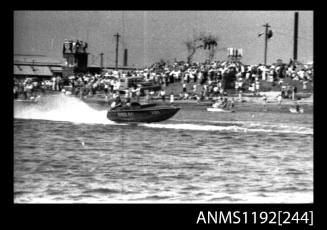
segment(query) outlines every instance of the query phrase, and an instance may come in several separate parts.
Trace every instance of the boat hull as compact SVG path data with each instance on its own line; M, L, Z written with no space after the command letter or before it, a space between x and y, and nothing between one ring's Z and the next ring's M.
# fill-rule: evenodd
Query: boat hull
M215 108L209 107L211 108L207 108L207 111L214 112L235 112L232 110L227 110L220 108Z
M147 108L149 109L130 110L126 110L108 111L107 114L107 118L112 121L117 122L136 122L145 123L158 122L166 120L170 118L176 114L179 110L181 108Z
M21 99L18 99L14 100L14 103L18 103L29 104L36 104L39 102L36 100L30 100L26 99L28 100Z
M288 110L292 113L304 113L304 109L302 107L298 112L295 108L291 108Z

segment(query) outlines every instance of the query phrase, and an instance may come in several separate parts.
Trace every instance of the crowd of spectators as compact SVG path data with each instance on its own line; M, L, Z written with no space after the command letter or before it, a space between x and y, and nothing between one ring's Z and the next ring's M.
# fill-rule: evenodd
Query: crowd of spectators
M151 73L161 73L154 75L154 78L165 85L176 82L182 82L183 88L183 92L185 92L188 84L193 84L194 91L196 91L197 83L199 84L202 93L206 96L211 95L222 94L226 92L226 90L233 89L244 92L249 91L254 93L260 91L262 82L270 82L272 86L279 85L282 92L283 91L287 91L289 87L284 82L285 79L295 80L302 83L303 85L302 89L307 89L308 83L313 81L313 65L302 65L292 62L285 64L281 63L267 66L261 64L257 65L244 65L240 62L230 61L213 61L215 62L196 63L190 64L183 62L177 62L172 65L168 66L163 63L158 63L152 66L150 70Z
M187 99L194 98L204 98L212 96L225 95L228 90L235 90L238 92L251 92L255 93L261 90L262 82L270 82L272 86L276 85L280 86L281 92L289 90L284 82L285 79L291 79L300 82L303 90L307 89L308 83L313 82L313 78L314 74L312 65L300 65L293 62L286 64L280 63L266 66L261 64L257 65L245 65L238 61L218 61L190 64L183 61L169 64L162 61L142 70L120 71L107 71L100 74L78 74L64 78L55 76L51 79L41 81L35 78L14 79L14 97L17 98L21 95L26 99L34 96L38 93L44 93L48 91L60 91L82 97L103 93L107 99L113 96L114 92L122 90L131 90L136 93L143 86L136 81L132 85L126 84L126 79L135 79L155 85L159 85L163 90L171 84L179 82L181 88L179 98ZM142 95L149 96L147 95L162 97L163 93L158 87L157 90L151 90L142 91Z

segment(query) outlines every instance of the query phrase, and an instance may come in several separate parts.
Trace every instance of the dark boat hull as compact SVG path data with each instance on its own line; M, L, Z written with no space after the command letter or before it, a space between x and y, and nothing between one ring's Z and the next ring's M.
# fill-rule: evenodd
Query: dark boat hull
M158 122L166 120L170 118L176 114L179 110L181 108L168 107L166 108L145 108L137 110L136 109L128 110L118 110L108 111L107 116L108 119L117 122L140 122L145 123Z

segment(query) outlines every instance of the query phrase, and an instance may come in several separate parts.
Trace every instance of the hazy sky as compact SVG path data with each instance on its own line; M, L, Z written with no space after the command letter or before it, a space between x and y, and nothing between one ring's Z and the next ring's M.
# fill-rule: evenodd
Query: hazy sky
M227 55L227 51L223 49L228 47L243 48L243 63L248 64L254 64L263 63L264 49L264 36L258 37L258 34L264 32L264 24L269 23L274 34L268 43L268 55L267 60L268 64L274 62L279 58L288 61L293 55L294 11L14 11L14 54L41 54L51 57L62 58L62 45L65 38L76 38L88 42L89 63L99 64L99 59L95 59L102 51L104 55L105 66L114 66L115 60L115 39L114 34L118 33L122 34L119 50L119 63L122 64L123 54L123 49L127 48L129 53L128 62L129 66L142 67L153 63L161 59L180 60L186 60L187 53L185 41L189 40L200 33L209 33L219 38L218 46L222 49L217 52L215 59L224 60ZM313 60L313 11L299 11L299 19L298 60L306 62ZM207 54L203 51L198 51L194 58L195 61L203 61Z

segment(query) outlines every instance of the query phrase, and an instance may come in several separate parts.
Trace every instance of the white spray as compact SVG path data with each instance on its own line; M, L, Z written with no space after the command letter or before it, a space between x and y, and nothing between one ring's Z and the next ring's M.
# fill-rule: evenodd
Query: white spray
M97 110L89 106L84 102L77 98L69 96L59 94L57 95L52 95L41 97L39 103L35 104L28 104L18 103L18 102L14 104L14 118L27 119L54 120L52 121L64 121L80 123L103 124L115 124L106 118L106 110Z

